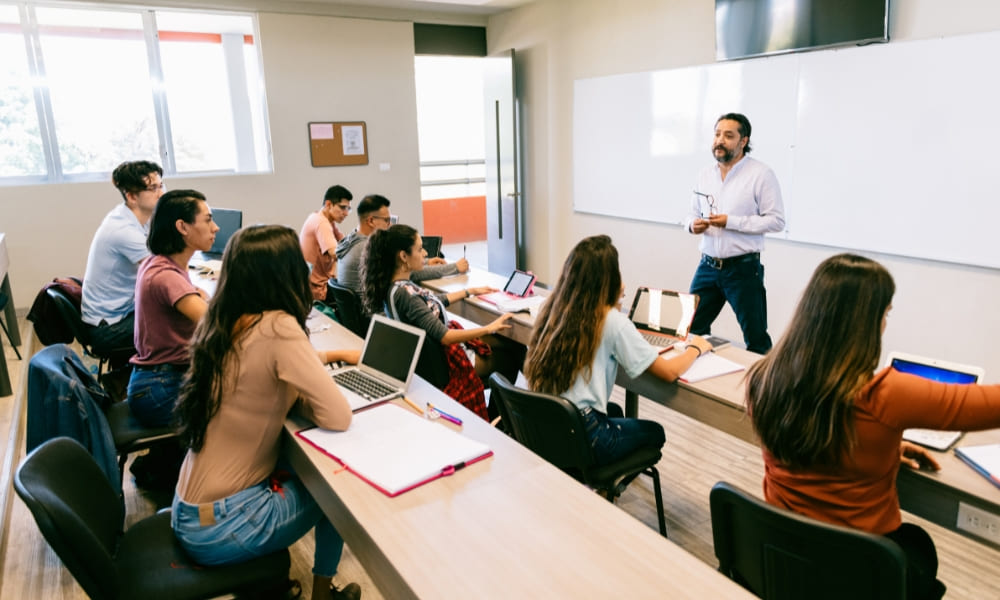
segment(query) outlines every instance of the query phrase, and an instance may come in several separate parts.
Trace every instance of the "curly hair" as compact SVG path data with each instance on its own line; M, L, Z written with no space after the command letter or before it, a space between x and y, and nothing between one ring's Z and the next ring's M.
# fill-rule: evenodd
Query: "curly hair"
M112 182L114 186L121 193L123 200L127 200L126 193L138 194L150 185L147 180L152 173L156 173L162 177L163 171L159 164L148 161L130 161L119 164L112 173Z
M568 256L556 285L539 312L530 340L525 374L533 390L556 395L566 392L580 373L589 381L593 361L600 343L602 329L608 310L616 304L621 293L621 278L618 253L609 236L599 235L586 238L577 244Z
M224 252L217 291L209 303L208 311L197 327L191 343L191 365L184 379L175 410L175 419L182 443L196 452L202 449L208 424L217 412L221 403L226 374L239 372L239 356L234 351L238 341L260 321L263 312L274 310L284 311L294 317L305 332L305 319L311 310L312 296L308 278L308 269L302 256L296 232L289 228L277 225L256 225L238 231L230 240Z
M393 275L397 268L397 259L399 252L403 251L409 254L416 242L418 232L410 226L397 224L385 230L375 231L369 238L361 258L362 302L367 314L376 314L384 311L384 305L393 282Z

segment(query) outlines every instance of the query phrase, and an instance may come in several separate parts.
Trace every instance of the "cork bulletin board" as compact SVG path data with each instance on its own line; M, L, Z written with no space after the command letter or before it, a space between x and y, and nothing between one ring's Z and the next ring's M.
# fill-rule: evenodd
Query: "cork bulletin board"
M312 167L363 165L369 164L366 128L366 123L362 121L356 122L309 122L308 126L311 160Z

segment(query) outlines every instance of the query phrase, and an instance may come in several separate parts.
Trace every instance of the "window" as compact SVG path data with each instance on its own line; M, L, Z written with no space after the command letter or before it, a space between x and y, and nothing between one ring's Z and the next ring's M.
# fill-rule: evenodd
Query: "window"
M0 185L103 179L121 161L143 159L159 162L167 174L267 172L271 169L264 96L254 18L246 14L187 12L120 8L110 9L0 3L0 93Z

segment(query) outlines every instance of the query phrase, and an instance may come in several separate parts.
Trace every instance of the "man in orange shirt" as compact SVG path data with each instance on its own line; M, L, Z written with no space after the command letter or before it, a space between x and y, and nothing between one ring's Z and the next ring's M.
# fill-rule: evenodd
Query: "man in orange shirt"
M309 215L302 227L299 236L300 244L305 260L313 266L310 275L310 284L314 300L325 301L327 297L328 280L336 276L336 245L345 236L335 226L345 220L351 209L350 203L353 198L351 192L341 185L334 185L326 191L321 209Z

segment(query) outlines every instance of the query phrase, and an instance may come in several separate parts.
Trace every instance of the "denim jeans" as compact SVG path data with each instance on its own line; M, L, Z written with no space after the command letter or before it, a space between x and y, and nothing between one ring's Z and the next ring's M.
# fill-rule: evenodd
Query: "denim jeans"
M603 465L612 463L643 447L662 448L665 442L664 428L658 423L649 420L626 418L611 418L597 410L591 409L582 412L587 434L594 452L597 464Z
M165 365L160 370L149 370L133 367L127 389L127 401L132 414L144 427L162 427L170 424L173 419L173 411L177 400L184 371Z
M770 350L772 342L767 330L766 292L764 285L764 266L756 259L736 263L717 269L703 261L699 263L690 287L690 293L699 295L699 301L690 332L697 335L710 335L711 326L727 301L731 305L742 330L747 350L763 354Z
M343 540L297 477L281 482L279 490L272 490L268 480L210 504L213 523L202 526L199 515L199 506L182 502L176 494L173 501L171 521L174 532L181 545L196 562L205 565L235 564L287 548L315 527L315 549L313 571L316 576L331 577L336 574L343 548Z
M104 321L95 326L84 323L91 347L96 355L109 358L112 368L123 366L136 353L134 345L134 324L135 316L133 311L114 324L108 324Z

